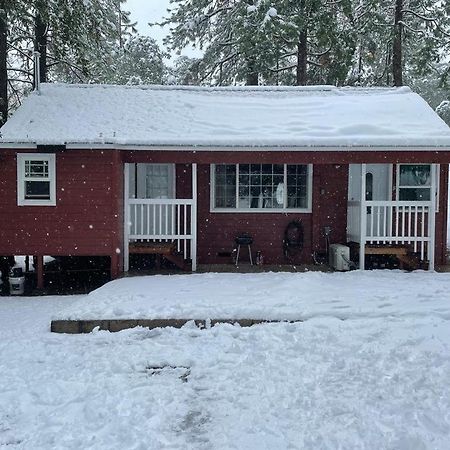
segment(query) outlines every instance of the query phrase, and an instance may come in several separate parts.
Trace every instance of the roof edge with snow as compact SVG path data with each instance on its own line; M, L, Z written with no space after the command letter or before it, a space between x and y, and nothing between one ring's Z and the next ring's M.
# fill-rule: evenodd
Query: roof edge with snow
M1 130L0 148L32 148L37 145L65 145L69 148L99 148L165 150L234 151L251 150L278 151L365 150L372 149L385 151L402 149L423 151L450 150L450 129L422 98L407 87L396 88L386 87L284 86L244 86L218 87L146 85L140 86L43 84L40 93L32 93Z

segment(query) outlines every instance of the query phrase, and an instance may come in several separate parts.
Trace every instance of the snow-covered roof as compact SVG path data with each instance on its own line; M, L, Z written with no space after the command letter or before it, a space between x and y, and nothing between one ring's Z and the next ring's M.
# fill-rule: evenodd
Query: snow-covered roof
M40 94L33 92L1 130L2 136L1 143L60 144L100 144L149 146L264 147L392 147L450 147L450 129L423 99L408 88L338 88L331 86L289 87L222 87L218 88L179 86L126 86L42 84Z

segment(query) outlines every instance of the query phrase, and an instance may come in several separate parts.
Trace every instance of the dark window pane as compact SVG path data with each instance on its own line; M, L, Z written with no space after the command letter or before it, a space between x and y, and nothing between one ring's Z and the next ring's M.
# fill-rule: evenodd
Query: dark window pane
M239 167L239 174L248 174L249 172L249 164L240 164Z
M25 199L50 199L50 182L46 181L25 181Z
M261 164L251 164L250 167L250 172L253 174L261 174Z
M25 163L25 177L30 178L28 177L39 178L48 178L49 172L48 164L49 165L48 161L40 161L26 160Z
M271 174L272 172L272 165L270 164L263 164L262 167L262 173L265 174Z
M252 186L259 186L261 183L261 175L259 174L257 175L251 175L250 177L250 181Z
M273 166L273 173L279 175L284 175L284 165L282 164L276 164L274 165Z
M287 207L290 208L308 208L308 195L307 189L308 167L305 165L288 165L287 168Z
M239 178L239 184L242 185L249 185L249 175L240 175Z
M371 173L366 173L366 200L368 201L372 201L373 199L373 174Z
M430 165L400 165L400 178L399 182L400 186L431 186L431 169Z
M399 199L405 201L430 201L430 188L400 188Z
M236 165L215 165L215 208L232 208L236 207Z

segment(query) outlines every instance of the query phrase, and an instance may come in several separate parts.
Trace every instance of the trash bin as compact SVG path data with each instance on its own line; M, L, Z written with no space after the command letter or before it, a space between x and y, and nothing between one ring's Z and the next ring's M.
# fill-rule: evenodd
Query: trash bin
M23 295L25 288L25 278L22 267L16 267L11 269L9 276L10 295Z

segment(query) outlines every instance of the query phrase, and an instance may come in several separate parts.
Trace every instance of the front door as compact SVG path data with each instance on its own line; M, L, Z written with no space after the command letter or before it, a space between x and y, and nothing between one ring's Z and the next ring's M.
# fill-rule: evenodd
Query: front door
M366 190L365 197L366 201L387 201L392 199L392 164L366 164ZM349 205L353 202L359 202L361 199L361 181L362 166L359 164L351 164L349 167L349 174L348 195ZM373 214L372 207L367 207L367 232L376 233L383 233L390 217L384 217L384 212L380 211L380 216L376 221L378 227L375 231L373 228L372 215ZM348 215L348 221L349 239L355 240L359 234L359 230L356 235L350 230L356 230L360 221L359 217L354 215L351 206L349 206Z
M392 185L392 165L388 164L366 164L366 200L378 200L382 201L391 199ZM357 164L349 164L348 201L361 201L361 165Z
M131 166L130 177L130 198L153 199L169 199L175 197L175 189L174 176L175 168L173 164L135 164Z
M387 201L392 199L392 166L389 164L366 164L366 201ZM367 209L367 234L376 236L386 232L387 223L390 219L390 215L386 216L384 209L369 206ZM378 213L378 217L376 216L372 217L373 213Z
M391 200L392 185L391 187L391 176L392 168L390 164L366 164L366 200L383 201Z
M156 200L161 199L171 199L175 198L175 164L143 164L139 163L130 165L130 184L129 186L130 198L155 200L156 201L145 205L139 210L136 213L135 219L142 229L146 230L149 235L172 235L174 232L174 223L175 217L173 206L163 203L159 204Z

